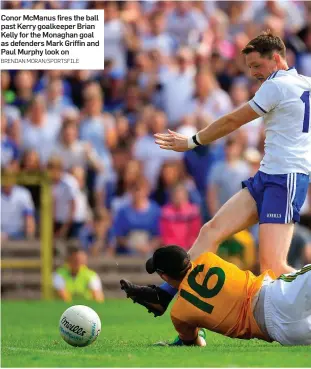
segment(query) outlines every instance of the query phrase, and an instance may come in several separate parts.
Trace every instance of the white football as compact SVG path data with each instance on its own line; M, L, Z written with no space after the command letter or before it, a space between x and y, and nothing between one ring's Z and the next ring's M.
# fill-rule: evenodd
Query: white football
M97 338L101 330L101 322L99 317L97 313L92 309L86 306L82 305L76 305L67 309L62 315L59 322L59 327L60 333L63 339L69 344L73 346L78 346L80 347L87 346L94 342Z

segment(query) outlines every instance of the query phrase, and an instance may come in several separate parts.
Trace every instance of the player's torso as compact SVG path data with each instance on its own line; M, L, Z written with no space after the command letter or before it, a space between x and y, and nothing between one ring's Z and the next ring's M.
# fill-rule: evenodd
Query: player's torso
M76 298L78 297L87 299L91 299L91 293L88 286L91 278L93 275L95 273L85 266L81 267L77 275L73 277L67 265L59 268L57 272L63 277L66 283L66 288L71 295Z
M260 289L264 276L256 277L249 271L242 271L234 265L223 260L212 253L205 253L198 258L193 265L193 267L181 284L178 297L172 310L172 315L181 320L198 327L203 327L216 332L232 337L246 338L257 337L264 338L254 319L252 311L252 299Z
M311 172L311 117L310 113L311 101L311 78L279 71L274 80L278 85L280 93L280 102L276 107L264 116L265 128L266 128L265 155L260 170L269 174L283 174L295 172L303 173L307 174Z

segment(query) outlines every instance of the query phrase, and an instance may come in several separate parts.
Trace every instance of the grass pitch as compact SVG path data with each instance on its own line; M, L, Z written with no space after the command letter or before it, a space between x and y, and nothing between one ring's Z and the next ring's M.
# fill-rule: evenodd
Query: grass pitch
M96 342L88 347L82 348L74 348L65 343L60 336L58 330L59 317L70 304L59 302L2 302L2 333L1 337L2 351L2 367L311 367L311 347L283 347L276 343L271 344L256 340L248 341L226 338L214 333L208 333L208 346L204 348L194 347L153 347L153 343L162 340L172 340L176 336L168 314L160 318L155 318L142 307L132 303L128 300L110 300L101 305L92 303L88 305L96 310L102 320L102 331Z

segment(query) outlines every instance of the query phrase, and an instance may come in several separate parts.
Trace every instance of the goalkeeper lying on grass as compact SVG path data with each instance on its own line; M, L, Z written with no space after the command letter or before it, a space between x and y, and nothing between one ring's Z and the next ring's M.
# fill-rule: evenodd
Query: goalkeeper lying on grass
M171 311L171 318L179 337L170 345L174 346L187 345L206 346L204 328L234 338L246 339L257 338L270 342L276 341L283 345L311 345L311 265L306 266L296 273L282 275L276 280L274 273L269 270L257 277L249 271L243 271L234 265L223 260L215 254L209 252L202 254L193 263L184 249L174 245L158 249L146 263L147 273L157 272L163 280L179 291ZM121 287L132 300L146 307L157 316L163 315L174 295L175 291L171 294L156 286L141 286L135 285L125 280L120 280Z

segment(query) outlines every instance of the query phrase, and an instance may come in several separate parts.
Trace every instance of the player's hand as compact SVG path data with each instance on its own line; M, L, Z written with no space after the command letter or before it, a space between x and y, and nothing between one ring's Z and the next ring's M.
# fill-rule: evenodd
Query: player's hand
M168 129L169 134L168 132L167 134L162 133L158 133L153 136L156 138L155 143L159 145L160 147L161 148L167 150L171 150L179 152L184 152L190 150L188 147L188 137L186 136L170 130Z

